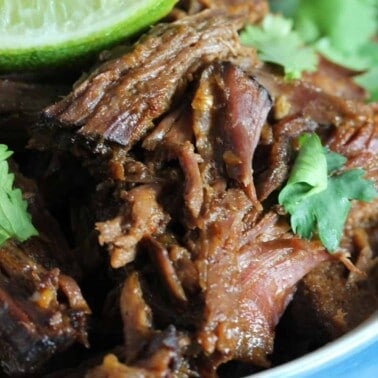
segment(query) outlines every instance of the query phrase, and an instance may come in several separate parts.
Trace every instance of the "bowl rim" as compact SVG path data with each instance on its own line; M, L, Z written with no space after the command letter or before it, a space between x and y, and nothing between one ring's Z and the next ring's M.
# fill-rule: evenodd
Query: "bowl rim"
M303 376L304 373L310 373L330 363L335 364L339 359L343 359L349 355L354 353L361 348L365 348L378 341L378 310L367 319L351 331L337 339L308 354L286 363L264 371L248 376L255 378L268 378L294 376Z

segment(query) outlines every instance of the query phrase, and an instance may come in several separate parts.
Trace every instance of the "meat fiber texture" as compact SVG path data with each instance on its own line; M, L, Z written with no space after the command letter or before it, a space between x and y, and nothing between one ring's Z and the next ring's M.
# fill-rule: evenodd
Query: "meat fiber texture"
M256 59L254 51L239 46L237 31L242 25L241 17L228 15L218 10L206 10L200 13L154 27L124 55L104 63L78 84L66 98L46 109L35 131L31 146L73 153L90 169L99 191L106 187L117 203L115 216L97 219L98 242L109 252L109 263L119 282L116 292L122 319L124 344L122 354L109 354L101 365L88 372L89 377L129 374L148 376L163 376L184 371L187 376L215 376L220 365L234 359L261 367L268 367L274 344L275 328L296 290L297 284L310 270L333 260L317 240L302 240L291 233L287 218L275 205L277 193L287 179L294 156L294 140L305 131L316 132L331 149L347 157L349 166L362 166L370 178L377 178L377 117L374 108L353 99L342 99L314 85L318 77L308 77L305 81L287 82L278 74L273 74ZM376 209L371 218L376 228L377 216ZM348 94L346 78L343 91ZM348 248L356 250L352 240Z
M29 209L34 224L38 230L39 234L22 243L11 240L6 241L0 248L0 362L3 369L10 374L29 374L37 370L56 353L66 349L75 342L87 343L87 321L90 310L74 277L80 278L80 270L55 219L47 211L35 184L32 180L26 178L19 173L12 161L12 170L16 175L15 181L29 202Z

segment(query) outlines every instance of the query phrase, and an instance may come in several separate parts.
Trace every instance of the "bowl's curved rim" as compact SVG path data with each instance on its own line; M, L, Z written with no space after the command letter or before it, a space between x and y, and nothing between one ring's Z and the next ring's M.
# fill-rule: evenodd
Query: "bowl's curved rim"
M313 352L292 361L265 371L251 375L250 378L263 378L286 377L290 376L294 377L303 375L328 364L332 361L332 365L336 361L356 352L362 347L366 347L373 343L378 341L378 311L353 330L334 341L329 343Z

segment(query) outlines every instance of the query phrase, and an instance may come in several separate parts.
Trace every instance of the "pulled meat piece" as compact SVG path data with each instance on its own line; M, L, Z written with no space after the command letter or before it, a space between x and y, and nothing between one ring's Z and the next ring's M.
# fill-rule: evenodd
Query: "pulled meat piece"
M231 64L214 64L202 73L199 85L192 103L194 110L194 124L193 128L196 140L196 145L203 161L201 171L219 175L226 171L229 178L234 180L240 185L257 208L262 208L257 200L253 181L252 158L260 136L261 130L269 112L271 104L268 94L256 81L250 78L240 69Z
M87 344L86 328L87 318L90 312L89 308L81 293L79 286L74 279L60 271L59 267L64 271L80 278L81 273L75 260L56 222L44 207L43 202L33 181L22 176L17 170L15 165L12 161L10 165L15 175L15 181L18 187L22 189L28 203L33 222L39 232L39 236L35 236L22 243L18 243L12 240L6 241L0 248L0 357L1 365L5 371L11 374L29 373L37 369L57 352L65 349L72 344L76 342Z
M6 144L13 151L24 151L24 148L27 143L30 136L30 126L36 123L39 117L39 113L46 107L66 94L71 90L69 84L53 83L40 83L37 78L29 78L26 82L21 74L15 75L0 75L0 137L1 143Z
M89 370L85 376L87 378L105 378L109 377L120 378L126 377L145 378L151 378L172 376L193 377L199 377L199 375L192 371L190 367L184 359L180 356L179 351L187 346L188 340L177 333L173 327L167 328L167 330L156 336L147 349L145 357L137 361L132 365L128 365L121 362L114 354L110 354L104 357L102 365L98 366L93 369Z
M378 289L377 284L378 260L377 256L378 200L376 199L369 203L354 201L349 212L340 246L342 251L348 253L358 270L349 272L343 264L334 262L324 262L308 274L299 284L297 293L287 315L294 334L303 339L319 343L325 340L333 340L348 332L366 320L378 307ZM367 177L378 185L378 124L374 117L363 117L360 121L346 122L342 118L343 126L330 129L326 143L331 150L343 154L347 159L346 169L357 168L364 168ZM368 106L369 110L374 111L374 106ZM366 109L366 105L361 106Z
M293 116L285 118L276 123L272 128L272 139L264 147L268 150L267 157L265 153L260 159L257 155L254 165L257 171L256 179L255 179L258 198L261 201L265 200L273 192L284 184L288 177L290 168L290 164L294 156L294 151L293 144L295 139L305 132L313 132L318 128L318 124L311 120L305 118Z
M116 355L110 354L106 355L102 364L89 371L85 376L89 378L114 377L164 377L174 375L192 377L198 376L191 370L188 361L183 357L190 342L188 337L171 326L161 332L154 330L152 323L152 314L151 310L144 300L138 273L134 271L125 279L122 290L120 301L121 314L123 319L125 342L125 353L122 358L125 362L120 362Z
M28 211L31 216L33 224L39 232L39 238L32 238L22 243L26 247L30 256L46 268L52 268L58 266L61 270L77 279L82 278L82 272L80 268L76 257L73 252L69 247L68 243L56 219L50 213L47 209L45 202L34 180L28 178L21 174L18 167L14 161L9 160L10 169L15 175L15 186L21 190L28 203Z
M348 272L342 264L328 263L323 263L307 275L300 284L298 295L293 304L293 317L297 317L296 312L308 314L301 320L297 319L297 324L305 335L313 329L319 329L330 338L334 339L348 332L370 316L373 310L378 307L378 289L376 285L378 268L378 259L374 235L377 235L378 221L378 200L374 199L372 203L354 202L347 219L341 245L344 251L348 251L360 272ZM346 163L347 168L362 168L366 170L366 176L378 186L378 124L371 119L365 119L362 125L349 124L341 128L336 128L329 137L328 144L332 150L341 153L348 159Z
M238 53L237 31L242 25L239 18L228 16L218 11L208 11L168 24L161 24L156 26L138 42L130 53L102 65L84 81L65 99L45 110L44 115L47 123L57 124L67 130L71 130L90 139L98 139L118 143L129 148L153 126L153 120L169 109L200 65L214 60L227 59Z
M348 281L348 273L342 264L328 263L324 263L315 269L306 276L299 286L297 297L294 302L290 313L297 325L297 332L303 335L312 335L316 329L318 333L326 334L326 338L333 340L351 330L360 324L372 314L372 308L376 309L378 305L376 283L378 269L377 268L377 258L370 260L371 268L367 270L367 278L360 277L358 280ZM299 319L298 314L302 314Z
M251 0L247 1L243 0L181 0L177 6L190 14L197 13L205 9L224 9L230 14L242 16L250 23L255 23L261 20L265 15L268 11L268 3L264 0Z
M353 80L353 76L356 75L356 72L331 62L320 56L317 70L314 72L309 73L309 72L304 73L302 79L311 83L317 87L320 88L326 93L347 99L363 102L366 98L366 94L363 88L357 85Z
M263 230L267 228L276 228L270 241L267 234L257 235L245 245L238 246L244 234L248 232L244 219L251 206L242 193L229 190L220 198L214 199L203 217L200 236L195 242L195 254L200 255L196 261L200 276L200 282L204 297L205 306L202 321L198 335L198 341L206 353L214 356L213 366L230 359L250 361L257 365L264 366L269 365L265 357L273 351L274 329L291 298L297 282L307 273L321 262L330 258L321 245L313 244L282 234L287 228L275 224L275 218L270 218L271 226L264 225ZM265 240L259 240L262 236Z
M237 358L247 360L252 352L255 356L255 360L263 364L267 353L271 354L273 350L274 330L292 297L298 281L320 263L331 258L323 247L314 243L309 243L293 237L293 239L279 239L263 242L245 247L243 253L238 257L239 263L242 268L241 279L241 299L239 303L239 317L244 320L243 337L243 343L237 350ZM251 344L251 340L256 341L260 339L258 346ZM274 268L274 275L270 270Z
M275 118L278 120L286 117L301 116L312 120L321 125L347 126L348 125L360 125L373 116L372 108L359 102L342 98L322 91L310 82L300 81L288 82L283 79L264 70L251 69L256 78L268 91L273 98L275 104L274 108Z
M245 73L241 70L232 65L224 65L216 67L212 79L218 85L222 98L217 100L225 106L219 110L217 121L220 127L216 131L216 137L228 175L231 179L235 179L242 187L252 202L259 208L253 182L253 178L252 159L259 140L262 127L266 119L271 106L271 102L267 91L254 80L249 79Z
M303 81L288 82L253 59L246 61L247 54L238 43L236 32L246 18L226 15L221 11L205 10L193 16L184 16L174 23L156 26L125 54L102 64L67 97L44 111L44 119L35 130L33 145L68 151L83 161L95 183L96 189L90 202L95 215L99 241L110 253L109 273L112 288L107 303L112 310L108 320L116 319L123 324L124 345L120 354L107 356L102 364L88 372L88 377L123 376L216 376L221 364L237 360L260 368L270 366L276 327L301 282L298 298L305 298L312 311L327 320L324 296L318 293L316 284L320 279L325 288L353 285L357 290L361 277L346 274L315 238L309 242L293 236L287 217L277 205L277 192L286 180L295 156L297 138L304 132L316 132L328 148L347 156L347 167L364 167L367 177L377 182L377 109L353 100L353 89L347 79L340 84L347 100L322 90L315 84L322 79L314 75ZM342 248L349 252L360 269L371 270L375 263L372 245L377 245L376 211L354 205L342 240ZM180 2L189 13L205 8L222 7L236 12L261 2L217 1ZM364 313L372 312L371 300ZM329 281L326 271L334 273ZM96 198L112 200L101 200L96 207ZM344 299L349 289L339 296ZM368 288L369 295L377 296Z
M177 318L176 325L187 324L196 329L196 342L201 350L200 354L212 362L206 374L213 374L218 365L231 359L245 360L257 365L268 366L266 356L272 352L274 329L293 293L297 281L316 265L330 257L319 245L302 242L287 235L288 225L274 226L278 219L273 216L264 216L264 226L257 226L256 219L261 209L256 203L256 196L251 194L253 183L251 161L271 104L266 91L240 69L229 63L213 63L203 71L192 101L193 116L185 103L182 108L166 117L143 141L142 146L149 150L148 159L158 160L160 164L155 167L155 176L165 180L160 163L176 159L185 179L185 185L179 190L191 217L181 218L178 210L161 203L170 215L171 222L194 232L185 235L181 247L176 239L165 248L158 239L169 231L163 227L159 234L143 234L142 246L152 253L155 268L162 278L161 283L177 304ZM127 309L123 307L126 342L137 339L140 346L147 342L140 339L141 331L148 342L150 322L145 328L146 312L142 311L144 307L131 300L141 290L127 288L123 296L135 305ZM189 270L195 268L197 284L188 283L180 273L175 271L176 266L169 254L174 245L189 252L193 264ZM152 217L140 217L141 221L137 228L132 220L137 214L133 209L133 205L126 206L134 215L126 212L123 218L129 221L134 232L147 229ZM184 309L196 302L192 296L197 294L200 290L203 308L190 318L182 316ZM164 298L158 301L155 294L151 309L155 317L173 319L163 310ZM128 191L128 196L137 191L143 193L149 186L141 185ZM271 238L266 233L263 240L258 231L253 234L254 226L258 230L269 230ZM258 279L273 269L279 273L263 280ZM281 280L281 271L290 271L291 279ZM192 198L200 198L194 203L201 205L194 210ZM259 301L255 295L256 291L263 293ZM198 158L194 154L193 145L197 146ZM203 193L201 197L196 197L193 191ZM102 239L105 229L100 229ZM137 350L128 346L127 351ZM134 307L137 313L131 312Z
M0 115L9 114L9 113L34 112L40 111L45 107L51 104L51 102L56 100L59 96L68 92L70 88L66 85L60 84L43 84L31 81L27 82L20 79L22 78L4 77L0 77Z
M47 251L37 250L38 241L30 242L24 245L19 245L9 240L0 249L0 333L1 341L0 352L1 364L5 371L11 374L28 373L38 368L57 352L65 349L73 343L79 341L86 344L86 320L90 311L76 282L71 278L61 273L57 268L48 270L30 257L36 251L41 255ZM28 251L33 244L33 252ZM39 246L43 248L43 243Z
M136 272L132 272L126 279L123 285L120 300L120 308L124 329L125 359L128 363L134 361L149 342L153 336L152 319L152 314L151 310L144 301L142 290L139 280L138 274Z
M135 188L125 194L124 199L127 203L124 207L124 211L116 218L105 222L97 223L96 227L99 232L99 240L100 244L109 244L109 252L111 256L111 264L113 268L118 268L134 260L137 244L143 237L156 234L163 231L169 218L157 201L157 197L159 192L159 187L155 185L143 185Z

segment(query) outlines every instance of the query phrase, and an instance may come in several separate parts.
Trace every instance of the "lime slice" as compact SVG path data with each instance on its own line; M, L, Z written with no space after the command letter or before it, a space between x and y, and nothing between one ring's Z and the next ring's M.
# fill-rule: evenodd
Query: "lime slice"
M53 66L69 62L75 61L80 57L88 56L137 33L167 14L178 0L0 0L0 70L10 70L31 69L46 66Z

